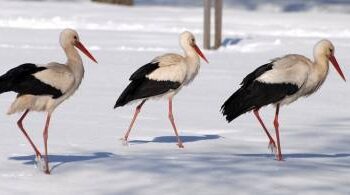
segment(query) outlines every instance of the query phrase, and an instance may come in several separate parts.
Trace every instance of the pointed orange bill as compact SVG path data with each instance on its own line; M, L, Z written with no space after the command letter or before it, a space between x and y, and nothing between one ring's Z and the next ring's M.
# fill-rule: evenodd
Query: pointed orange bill
M340 76L341 76L344 81L346 81L345 77L336 59L332 54L329 58L329 59Z
M79 50L80 50L88 57L93 61L96 63L98 62L96 60L92 55L85 47L81 42L77 41L76 40L75 45Z
M208 63L209 63L205 56L204 55L201 51L196 44L192 44L194 45L192 46L201 58Z

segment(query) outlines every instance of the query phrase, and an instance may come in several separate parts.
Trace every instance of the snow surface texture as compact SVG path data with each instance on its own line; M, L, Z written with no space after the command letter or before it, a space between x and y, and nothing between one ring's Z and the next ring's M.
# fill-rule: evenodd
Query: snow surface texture
M228 7L224 13L224 37L236 39L235 44L215 51L204 51L211 64L202 64L199 75L191 85L183 89L174 99L174 115L186 148L178 150L172 128L167 118L167 101L150 101L146 103L132 132L130 146L123 146L120 140L129 124L135 105L112 109L118 96L126 86L131 73L154 57L165 52L181 52L178 43L178 34L186 29L194 32L200 46L202 42L202 9L198 7L185 8L157 7L122 7L84 2L76 3L62 2L0 1L0 73L25 62L45 63L54 60L64 63L65 59L58 42L58 36L62 28L71 27L77 29L83 42L92 52L100 64L94 64L84 56L86 75L78 92L59 107L53 115L49 136L49 148L52 176L47 176L34 167L34 153L15 124L20 115L6 116L6 112L15 95L11 93L1 94L0 181L0 194L200 194L350 194L350 188L350 100L350 84L342 81L331 66L327 80L317 94L282 108L280 114L282 149L285 161L277 163L267 149L268 140L260 126L251 113L242 116L228 125L218 110L224 100L237 89L243 77L258 66L266 63L269 59L289 53L297 53L312 57L312 46L321 38L330 38L336 46L336 56L346 76L350 80L350 25L350 15L342 13L299 12L295 13L256 11L242 11ZM44 113L31 113L23 123L38 146L42 149L42 133L45 117ZM274 135L272 122L274 110L271 106L262 109L262 115Z

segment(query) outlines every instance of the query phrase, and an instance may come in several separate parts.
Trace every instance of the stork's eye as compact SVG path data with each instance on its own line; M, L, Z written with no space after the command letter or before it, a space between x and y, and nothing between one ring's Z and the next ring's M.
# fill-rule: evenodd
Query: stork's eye
M330 52L333 53L333 49L330 49Z
M190 40L193 42L195 42L195 39L193 38Z
M77 40L77 36L74 36L74 39Z

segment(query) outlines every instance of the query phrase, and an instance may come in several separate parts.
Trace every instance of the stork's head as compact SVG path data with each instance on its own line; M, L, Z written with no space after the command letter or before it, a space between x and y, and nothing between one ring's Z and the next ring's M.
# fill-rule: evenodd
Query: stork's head
M187 31L184 31L184 32L180 34L180 44L185 51L186 51L187 48L193 48L198 55L205 61L208 63L208 61L204 55L198 47L196 43L195 37L194 36L191 32Z
M60 35L60 43L62 47L63 48L65 49L71 47L75 47L79 49L81 51L94 62L97 63L97 62L90 52L86 49L84 45L80 42L79 36L77 32L75 30L67 28L62 31Z
M331 62L333 66L344 81L346 81L345 77L334 55L335 51L335 48L331 41L327 40L328 39L323 39L316 44L314 48L314 53L315 59L319 58L320 57L325 57Z

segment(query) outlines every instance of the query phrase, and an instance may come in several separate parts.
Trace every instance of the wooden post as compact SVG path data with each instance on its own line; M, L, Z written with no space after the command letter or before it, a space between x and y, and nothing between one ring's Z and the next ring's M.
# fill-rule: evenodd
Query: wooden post
M204 21L203 36L204 48L207 49L216 49L220 47L221 46L222 36L222 18L223 0L204 0ZM214 19L215 36L214 45L215 46L211 47L211 40L210 42L211 36L211 9L213 1L215 2L214 6L215 10Z
M211 16L210 18L211 12L211 4L212 0L204 0L204 22L203 37L203 41L204 41L203 45L205 49L210 49L210 32Z
M215 37L214 48L216 49L220 47L221 46L222 38L222 16L223 0L216 0L215 3Z
M113 4L128 5L133 5L134 1L133 3L133 0L93 0L91 1L100 2Z

